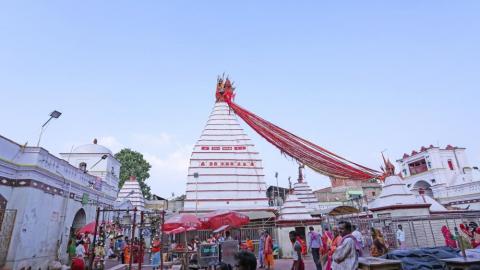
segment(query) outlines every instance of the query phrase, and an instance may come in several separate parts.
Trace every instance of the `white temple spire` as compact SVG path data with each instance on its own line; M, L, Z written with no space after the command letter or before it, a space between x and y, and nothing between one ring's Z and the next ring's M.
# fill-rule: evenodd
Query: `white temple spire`
M224 81L221 77L217 82L216 102L200 138L197 142L192 153L189 167L184 212L207 212L224 209L248 212L253 211L266 211L271 210L268 204L262 161L252 142L240 125L236 115L229 108L223 97L225 93L232 92L231 84L228 78Z

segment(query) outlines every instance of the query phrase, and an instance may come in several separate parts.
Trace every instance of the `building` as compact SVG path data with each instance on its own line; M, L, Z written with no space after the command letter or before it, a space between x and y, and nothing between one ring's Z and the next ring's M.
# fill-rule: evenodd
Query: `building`
M418 151L412 151L411 154L404 154L402 158L396 161L400 169L404 184L415 193L423 192L446 206L463 209L470 208L468 209L480 210L480 173L477 167L472 167L468 161L466 149L461 147L456 147L449 145L444 148L436 147L432 145L428 147L423 147Z
M167 211L168 207L168 200L166 199L156 195L152 195L151 199L149 200L145 200L145 209L155 211Z
M276 207L283 205L286 199L286 196L289 194L290 190L289 188L273 186L268 186L266 193L267 196L269 201L269 206L278 206Z
M0 268L9 269L47 269L49 262L56 260L67 262L66 246L70 236L77 230L89 222L94 221L97 207L113 207L118 191L118 173L121 166L108 149L95 143L80 146L76 148L69 154L62 154L63 159L56 157L43 148L21 145L0 135L0 201L3 205L0 210Z
M219 79L217 87L216 100L214 107L198 141L194 147L190 161L186 192L186 198L184 202L184 212L206 212L225 209L246 212L271 210L268 203L262 161L254 145L241 126L235 114L229 108L223 97L223 93L232 93L233 89L229 80Z
M332 187L329 187L314 191L314 193L319 202L320 209L327 209L336 206L344 205L351 206L363 211L369 202L378 196L382 190L382 186L376 180L366 181L343 179L331 179Z

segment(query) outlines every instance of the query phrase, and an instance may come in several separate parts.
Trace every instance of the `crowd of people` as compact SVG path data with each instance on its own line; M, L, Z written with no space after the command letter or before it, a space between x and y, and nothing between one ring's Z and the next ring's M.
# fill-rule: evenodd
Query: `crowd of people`
M138 263L139 261L143 261L143 255L145 252L145 243L136 238L134 238L132 242L128 237L117 237L116 239L104 238L98 239L94 249L93 247L93 235L86 233L88 234L80 234L69 240L67 249L70 265L72 270L80 269L83 270L87 265L92 254L93 256L95 269L103 269L105 258L116 259L123 264L128 264L132 258L132 263ZM143 252L139 252L143 246ZM93 254L91 253L93 249Z
M371 228L370 238L365 231L361 232L358 226L353 225L349 222L343 220L331 229L327 227L324 228L322 233L315 232L314 228L310 226L308 235L309 241L309 249L312 255L317 270L334 270L357 269L358 265L358 257L366 255L377 257L385 255L390 250L381 230L376 228ZM403 230L402 225L398 225L396 233L397 248L405 248L405 233Z
M321 233L310 227L305 239L295 231L291 231L289 235L293 252L293 257L292 270L305 270L304 257L310 252L317 270L333 270L356 269L358 265L358 257L365 255L378 257L388 253L388 245L380 229L371 228L370 237L365 230L361 231L358 227L344 220L331 228L325 227ZM226 241L238 240L240 251L237 257L247 269L257 269L257 265L260 269L274 269L275 264L274 257L278 248L273 242L273 238L267 230L260 230L257 249L252 238L247 237L243 243L238 237L233 237L229 231L222 234L211 234L201 242L198 236L184 244L179 242L172 242L169 247L171 250L184 249L191 251L197 251L200 244L221 244ZM96 246L93 250L96 259L103 260L107 258L116 258L123 264L127 264L131 261L135 264L143 260L145 252L150 252L150 260L154 270L159 269L160 261L165 259L160 257L162 245L158 236L154 236L147 250L145 243L136 238L120 237L98 241ZM71 261L71 269L84 269L86 262L85 258L89 258L92 247L92 235L82 234L70 240L67 252L69 253ZM397 248L405 248L405 233L399 224L395 235ZM191 255L190 261L196 261L195 255ZM252 258L254 258L255 266L253 266Z
M366 237L366 234L359 231L357 227L346 221L340 221L338 225L333 227L331 231L328 227L324 228L323 233L316 232L313 227L309 227L308 238L308 247L306 246L305 241L297 231L290 231L289 236L292 246L293 251L292 256L293 260L291 270L305 270L304 257L310 249L317 270L353 270L358 268L358 258L364 254L367 247L370 247L370 253L374 256L381 256L388 252L387 245L380 230L376 229L371 229L371 238ZM272 246L271 236L266 232L262 231L259 241L257 257L256 260L254 254L248 250L238 256L242 261L243 269L257 269L257 259L259 268L273 269L273 256L270 256L270 250ZM402 227L398 226L397 237L399 247L404 245L405 237ZM231 268L221 268L222 270ZM367 239L371 239L369 243Z

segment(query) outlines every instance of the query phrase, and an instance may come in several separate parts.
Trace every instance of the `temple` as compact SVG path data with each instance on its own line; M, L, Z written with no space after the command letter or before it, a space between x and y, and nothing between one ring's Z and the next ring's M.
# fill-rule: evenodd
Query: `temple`
M303 205L310 211L319 210L320 206L317 198L313 192L313 191L306 181L304 179L303 172L304 166L300 164L299 169L299 174L298 178L297 183L294 184L293 194L296 195Z
M141 211L145 210L145 199L144 199L140 185L135 176L131 176L128 182L126 180L119 192L117 197L117 201L118 203L122 203L126 201L130 201L133 207L136 207L138 211L139 210Z
M259 211L270 211L266 190L262 161L252 142L245 133L239 122L235 113L231 111L225 100L225 96L232 97L234 89L229 79L219 78L217 82L216 101L213 109L202 133L193 150L188 171L188 177L184 212L208 212L221 209L235 210L244 212Z

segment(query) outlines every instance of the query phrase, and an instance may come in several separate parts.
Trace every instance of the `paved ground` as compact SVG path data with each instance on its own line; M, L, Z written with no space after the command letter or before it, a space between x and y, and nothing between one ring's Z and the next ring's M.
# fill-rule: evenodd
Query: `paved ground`
M271 270L291 270L292 260L285 259L275 260L275 267ZM105 264L105 269L120 269L116 267L120 264L115 260L107 260ZM305 269L308 270L315 270L315 267L312 259L310 258L306 258L305 261ZM142 269L153 269L150 267L142 267ZM147 257L145 261L146 262L148 263ZM133 268L136 269L136 267Z
M273 270L290 270L292 265L292 260L282 259L274 261L276 264ZM312 259L307 259L309 258L305 259L305 269L308 270L314 270L316 269Z

